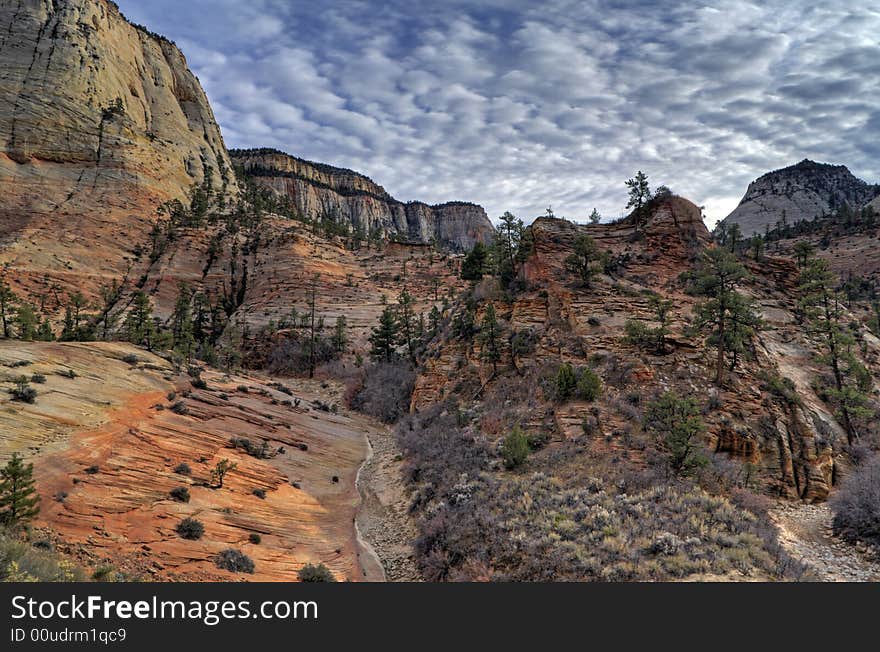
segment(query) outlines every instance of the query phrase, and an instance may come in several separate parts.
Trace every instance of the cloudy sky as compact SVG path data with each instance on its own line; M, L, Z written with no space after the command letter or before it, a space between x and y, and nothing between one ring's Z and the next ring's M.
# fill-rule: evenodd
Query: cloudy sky
M357 0L117 0L125 15L178 42L205 87L229 147L271 146L299 156L351 168L367 174L399 199L439 202L458 198L483 204L493 219L508 209L528 221L551 204L556 214L583 221L595 205L604 216L621 215L627 198L623 182L638 169L706 208L710 224L734 208L749 182L764 172L806 159L846 164L858 177L880 181L880 110L873 101L880 96L880 10L871 2L844 0L665 2L485 0L481 1Z

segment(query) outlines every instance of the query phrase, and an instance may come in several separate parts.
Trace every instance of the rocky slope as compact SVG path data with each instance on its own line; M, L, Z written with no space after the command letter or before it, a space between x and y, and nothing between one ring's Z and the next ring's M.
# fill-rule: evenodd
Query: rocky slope
M754 466L765 491L810 501L826 499L837 474L847 471L846 438L832 411L816 394L812 382L822 373L817 350L796 320L798 268L787 258L768 257L760 264L748 263L753 279L742 289L757 299L766 326L757 336L752 354L737 368L724 390L713 387L711 350L688 328L697 299L685 293L679 276L693 268L698 252L711 243L696 206L678 197L654 210L641 239L634 239L632 226L625 222L584 227L566 221L542 218L533 224L534 251L523 269L529 291L518 294L503 316L507 332L531 332L535 342L534 352L516 361L520 372L540 385L541 370L564 361L577 365L596 365L607 391L601 399L599 427L588 439L589 447L617 449L622 444L615 435L633 429L633 415L640 410L627 408L628 396L636 391L642 398L670 388L720 406L706 411L709 449ZM492 379L491 369L481 362L479 339L465 346L453 337L437 343L416 386L412 407L425 410L439 396L448 396L468 378L475 389ZM653 292L674 300L670 354L650 356L623 341L624 325L628 317L652 323L648 297ZM614 277L605 275L589 292L573 287L563 262L579 232L591 235L600 249L622 263ZM590 406L576 402L558 406L537 393L529 397L528 427L535 432L549 429L558 441L583 440L582 424ZM767 377L790 378L800 402L790 405L767 389ZM864 360L877 376L880 360L880 341L867 332L864 336ZM509 348L502 355L509 361Z
M10 280L21 290L49 280L63 289L78 288L90 293L100 282L121 277L127 269L132 246L145 236L158 203L185 195L191 185L210 179L214 187L234 193L236 185L226 149L206 96L179 49L172 42L129 24L110 0L27 0L0 4L0 214L0 264L13 266L16 272Z
M829 213L846 204L855 209L861 208L877 198L880 189L857 178L845 166L817 163L806 159L794 165L767 173L751 183L737 208L722 221L724 225L738 224L744 236L748 237L756 233L763 234L766 227L772 228L781 222L792 224Z
M365 176L349 170L303 160L274 150L237 150L232 152L233 161L260 184L287 199L302 216L315 220L330 219L343 222L367 235L377 231L383 236L394 236L410 242L425 243L435 242L460 251L470 249L477 241L488 243L495 232L483 208L470 203L454 202L430 206L420 202L401 202L393 198L380 186Z

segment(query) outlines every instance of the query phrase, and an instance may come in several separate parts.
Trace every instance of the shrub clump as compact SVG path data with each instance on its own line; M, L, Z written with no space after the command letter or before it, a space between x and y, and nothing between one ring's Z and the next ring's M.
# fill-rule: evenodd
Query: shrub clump
M564 363L558 369L555 380L555 396L558 401L563 402L573 398L586 401L593 401L598 397L601 391L601 382L597 374L591 369L587 367L576 370L570 363Z
M204 527L203 523L196 519L189 517L184 519L177 525L176 530L177 534L182 538L190 540L197 540L201 538L204 533Z
M298 577L301 582L336 582L335 578L329 569L322 563L315 565L308 563L299 570Z
M189 414L189 410L184 401L178 400L170 406L170 410L176 414L181 415L185 415Z
M174 473L182 475L191 475L191 469L189 465L185 462L180 462L174 469Z
M241 437L232 437L230 440L230 446L235 449L241 449L253 457L260 459L270 459L278 453L270 447L268 441L263 440L259 445L247 438Z
M241 572L250 574L254 573L255 567L254 562L246 555L239 550L231 548L229 548L220 552L215 559L216 567L233 572Z
M179 502L189 503L190 499L190 493L188 488L183 486L179 486L171 490L170 493L171 498Z
M833 528L835 532L850 541L863 540L880 546L880 456L876 456L858 467L842 482L839 491L830 499L830 505L833 512Z
M530 447L528 439L517 424L503 440L500 449L504 465L508 469L513 469L523 464L529 456Z
M31 404L35 403L37 393L29 384L26 377L23 376L16 380L16 386L10 390L13 400Z
M380 362L367 368L361 386L356 389L351 402L352 408L388 423L394 423L409 411L410 400L415 383L416 374L410 365L404 362Z

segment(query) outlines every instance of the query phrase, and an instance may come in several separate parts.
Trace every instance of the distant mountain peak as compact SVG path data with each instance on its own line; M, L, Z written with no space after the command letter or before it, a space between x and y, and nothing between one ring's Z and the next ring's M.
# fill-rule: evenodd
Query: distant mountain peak
M772 228L779 222L794 223L830 213L845 204L853 208L860 208L871 202L880 192L880 187L868 183L858 178L844 165L818 162L805 158L796 164L766 173L751 183L736 209L722 221L725 225L738 224L743 234L747 236L764 231L767 227Z

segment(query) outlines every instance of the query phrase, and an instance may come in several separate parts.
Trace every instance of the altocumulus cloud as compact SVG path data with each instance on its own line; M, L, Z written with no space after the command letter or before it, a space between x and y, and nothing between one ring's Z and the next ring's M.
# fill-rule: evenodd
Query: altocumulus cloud
M639 169L705 207L710 223L727 215L754 177L805 158L847 164L858 176L880 179L880 111L873 102L880 90L880 11L859 0L664 2L487 0L445 2L333 0L316 3L294 0L117 0L127 16L177 41L206 89L230 147L271 146L304 157L363 171L399 198L436 202L459 198L483 204L494 218L507 209L528 220L552 205L555 213L582 220L594 206L607 216L620 215L626 202L623 181Z

